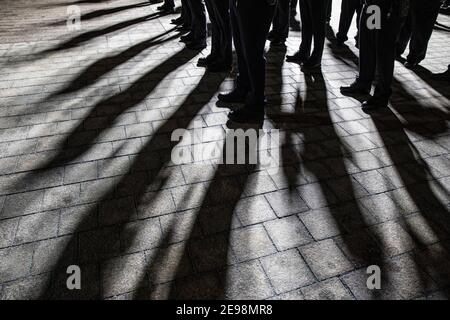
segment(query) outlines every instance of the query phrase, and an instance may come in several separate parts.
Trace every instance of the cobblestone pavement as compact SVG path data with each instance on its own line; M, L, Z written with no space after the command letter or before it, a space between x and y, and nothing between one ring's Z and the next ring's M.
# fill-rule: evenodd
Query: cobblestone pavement
M171 133L180 128L192 130L197 122L203 126L203 135L210 146L222 146L228 131L226 124L228 110L216 106L217 92L233 87L233 78L224 74L209 74L196 66L197 54L184 49L170 23L172 16L158 17L153 6L142 0L80 1L71 0L3 0L0 9L0 299L51 298L159 299L172 298L282 299L383 299L448 298L450 281L449 198L450 187L449 84L430 81L429 73L444 71L450 62L450 33L435 31L427 58L415 73L397 64L392 108L369 115L361 111L357 100L341 96L339 87L355 78L357 51L351 42L348 48L337 48L327 41L322 73L304 74L296 64L283 63L285 51L269 49L267 92L270 99L265 129L280 129L281 168L276 174L258 166L204 164L176 165L170 161L170 154L187 148L170 140ZM383 277L382 290L372 292L366 288L367 265L380 265ZM74 263L82 269L82 290L68 291L66 268ZM66 25L68 5L78 5L82 11L81 30L69 31ZM293 33L288 42L288 54L294 51L300 42L299 33ZM440 16L439 21L450 26L450 17ZM334 28L338 18L336 9L333 15Z

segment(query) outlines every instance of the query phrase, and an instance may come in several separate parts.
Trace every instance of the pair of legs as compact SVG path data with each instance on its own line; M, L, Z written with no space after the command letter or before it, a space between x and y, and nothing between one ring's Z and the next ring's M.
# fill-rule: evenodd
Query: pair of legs
M336 35L337 40L339 43L343 43L347 41L348 37L347 35L350 28L355 12L357 15L357 23L358 33L355 38L358 46L359 30L359 23L361 14L362 6L361 0L342 0L339 27L338 33Z
M441 3L441 0L430 0L426 1L422 0L412 0L408 18L401 32L397 49L397 54L402 55L405 51L409 43L409 54L407 58L407 67L413 67L420 63L426 56L429 41L433 32L433 28L438 16Z
M393 79L396 51L396 44L402 27L406 19L404 7L408 1L402 0L393 3L388 1L379 0L377 3L381 11L381 29L373 28L369 28L368 20L371 19L373 13L368 11L369 6L364 4L360 24L360 46L359 69L359 77L353 84L348 87L341 87L342 93L368 93L376 77L376 84L374 96L367 101L363 103L364 107L371 108L386 107L392 92L391 88Z
M291 0L278 0L278 2L273 21L273 25L272 30L270 33L270 39L273 45L283 45L288 37L289 33L291 9Z
M227 95L219 95L219 100L226 102L235 103L245 102L245 106L241 109L230 114L230 119L237 122L249 122L253 119L261 120L264 114L265 100L264 92L265 88L266 67L265 50L265 46L271 24L276 8L276 2L272 4L271 2L263 0L230 0L230 12L234 44L237 56L238 72L239 72L235 90Z
M200 49L206 47L207 29L206 11L204 5L203 0L186 0L191 18L191 32L186 36L182 38L187 44L187 46L193 49Z
M321 62L324 48L327 17L329 9L329 0L299 0L302 25L302 40L299 51L295 55L287 57L289 61L298 62L302 62L304 67L312 67L319 66ZM314 49L312 50L313 40L314 42Z
M212 29L212 41L211 52L204 63L208 67L213 70L220 71L232 68L231 67L232 61L232 36L230 16L230 5L228 0L205 0L206 7L210 18Z

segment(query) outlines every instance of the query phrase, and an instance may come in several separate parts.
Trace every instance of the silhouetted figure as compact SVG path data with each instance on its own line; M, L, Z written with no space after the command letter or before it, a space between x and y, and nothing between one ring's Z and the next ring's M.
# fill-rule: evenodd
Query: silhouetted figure
M290 19L291 9L290 4L291 0L278 0L278 2L273 20L273 24L272 29L269 34L268 38L271 42L271 46L285 46L285 42L289 35Z
M367 110L379 108L388 106L388 102L392 92L391 86L393 79L397 40L408 13L409 7L409 0L365 0L360 23L360 46L359 69L359 75L354 83L346 87L341 87L342 94L368 94L377 74L377 81L374 95L362 104L362 107ZM376 14L368 10L371 5L376 5L380 8L381 16L381 26L372 25Z
M303 67L308 69L320 67L324 48L326 29L327 16L329 0L299 0L302 25L302 40L299 51L292 55L287 57L287 61L292 62L301 63ZM313 40L314 40L314 49L311 54Z
M351 23L355 14L355 12L357 16L356 21L358 32L356 36L355 35L356 46L359 47L359 23L361 14L362 6L362 0L342 0L339 27L338 33L336 35L337 40L338 44L344 44L348 39L348 33L351 26Z
M181 37L181 41L186 43L186 47L193 50L201 50L206 47L207 31L207 24L205 8L203 0L187 0L187 4L189 8L191 17L191 28L190 32L186 35Z
M411 68L416 67L421 61L425 59L429 41L431 37L436 20L438 16L441 3L441 0L411 0L411 5L407 21L402 29L397 48L397 53L399 57L404 53L409 41L409 54L404 67Z
M212 29L212 39L211 54L204 58L199 59L198 65L208 67L209 72L217 72L230 71L232 64L232 35L230 17L230 6L228 0L205 0L206 7L210 18Z
M219 100L226 103L245 103L244 107L229 114L230 120L239 123L261 123L264 118L264 109L266 102L264 92L265 88L266 66L266 60L264 54L265 45L276 7L277 0L231 0L230 4L231 12L230 10L233 34L233 38L237 56L238 71L239 73L235 89L231 93L219 95Z

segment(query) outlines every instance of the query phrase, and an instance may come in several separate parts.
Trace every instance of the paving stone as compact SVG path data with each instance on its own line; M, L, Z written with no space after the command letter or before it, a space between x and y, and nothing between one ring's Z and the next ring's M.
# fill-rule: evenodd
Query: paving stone
M37 242L33 255L33 262L31 270L33 274L38 274L50 271L58 267L62 267L65 271L68 266L74 263L76 254L77 246L76 240L68 235L64 237L55 238Z
M55 237L58 231L59 215L59 211L51 211L27 216L20 219L15 239L15 244L19 244L23 243L36 241L48 238Z
M50 280L50 276L47 274L42 275L34 276L23 279L18 280L11 282L4 286L3 291L1 291L0 300L36 300L42 298L43 294L45 294L45 289L46 285Z
M33 256L34 244L27 244L21 246L11 247L3 249L0 249L0 282L2 283L14 280L25 276L29 274L31 266Z
M310 184L298 187L297 189L300 195L311 209L316 209L328 206L333 204L337 202L337 198L325 184L315 183Z
M294 191L285 190L282 190L266 194L265 195L266 198L278 217L283 217L302 212L306 211L309 209L307 205L303 199Z
M306 227L314 239L318 241L321 240L339 235L342 231L341 230L340 225L333 213L337 212L332 210L334 209L325 208L321 209L313 210L303 215L299 215L299 217Z
M268 222L264 223L264 225L270 237L273 241L277 249L281 251L303 245L312 241L312 239L305 227L301 222L296 216L291 216L285 218L273 220Z
M121 243L122 251L129 253L137 252L154 248L159 246L162 240L163 235L162 235L160 223L158 219L152 218L151 219L141 220L129 223L124 226L122 231L121 238Z
M30 192L15 194L6 197L3 207L2 218L16 217L41 211L42 200L44 195L44 191L34 191Z
M276 248L272 243L263 227L264 226L259 225L249 227L237 229L232 231L230 235L230 241L233 251L236 255L238 261L244 261L268 255L276 252Z
M236 206L235 210L236 214L243 225L246 226L259 223L270 220L275 219L276 217L266 199L262 196L256 196L248 198L241 199Z
M313 243L299 248L300 252L312 270L319 280L322 280L345 273L353 269L352 265L334 242L333 240L325 240Z
M183 212L177 212L172 214L166 215L160 217L162 232L167 243L174 243L196 238L202 235L202 231L201 222L199 217L200 213L199 213L194 210L190 210ZM219 215L222 215L223 213L219 211ZM214 225L219 222L214 221ZM208 215L209 212L204 214Z
M153 217L171 213L175 211L175 204L172 198L170 191L166 190L168 191L146 193L140 200L137 204L138 208L138 217L141 218Z
M260 259L263 267L275 289L276 293L279 294L293 290L310 284L316 281L309 268L299 254L297 250L291 250L279 253Z
M416 245L411 237L399 224L395 222L390 221L370 228L372 233L375 235L384 251L388 256L393 256L401 254L414 249Z
M133 197L127 197L125 198L114 199L103 203L99 205L99 213L98 220L100 225L113 225L118 223L132 221L137 218L134 200Z
M246 300L265 299L274 295L274 292L258 260L254 260L231 267L226 271L225 282L225 299L236 300Z
M0 220L0 248L8 247L8 246L12 245L15 235L17 228L17 227L19 220L18 218L14 219Z
M305 300L352 300L354 299L350 292L346 289L338 278L332 278L312 285L301 289Z

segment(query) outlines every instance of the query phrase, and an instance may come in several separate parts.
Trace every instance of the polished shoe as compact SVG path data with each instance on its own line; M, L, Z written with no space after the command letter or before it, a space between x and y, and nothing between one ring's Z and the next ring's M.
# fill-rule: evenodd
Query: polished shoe
M364 111L371 111L389 107L388 106L388 99L380 98L376 97L372 97L365 101L363 102L361 106Z
M171 20L171 24L173 24L179 26L183 25L184 21L185 20L181 17L174 19Z
M174 13L175 11L174 7L164 5L160 5L162 6L157 7L157 10L163 13Z
M404 64L405 68L409 69L413 70L412 69L416 68L419 64L418 62L412 61L406 61Z
M293 55L287 55L286 57L286 61L289 62L299 63L300 64L308 60L308 57L304 54L302 52L298 51Z
M370 93L371 86L368 84L363 83L357 79L353 83L348 86L344 86L340 87L340 92L343 94L360 94L365 95Z
M302 68L307 69L313 69L320 68L321 66L321 61L319 60L312 59L308 59L308 60L304 62L301 64Z
M248 91L241 90L237 88L236 89L226 94L219 94L218 96L218 100L225 103L245 103L247 96Z
M207 45L206 41L191 41L193 42L186 43L186 48L187 48L191 50L202 50L206 48L207 46Z
M198 59L197 66L200 67L207 67L211 64L214 63L215 58L213 56L209 55L205 57L203 57Z
M243 124L257 124L261 125L264 121L264 109L262 108L261 107L262 111L256 111L256 109L255 108L251 108L247 106L244 106L243 108L230 112L228 116L229 120L236 123Z

